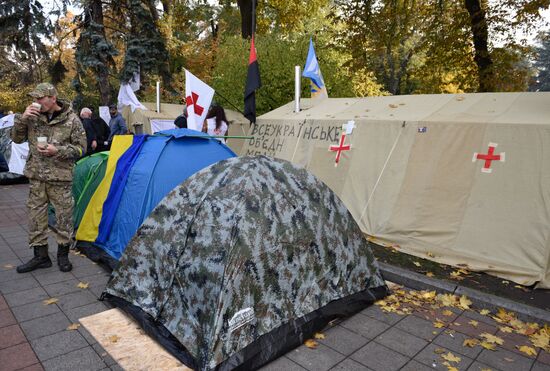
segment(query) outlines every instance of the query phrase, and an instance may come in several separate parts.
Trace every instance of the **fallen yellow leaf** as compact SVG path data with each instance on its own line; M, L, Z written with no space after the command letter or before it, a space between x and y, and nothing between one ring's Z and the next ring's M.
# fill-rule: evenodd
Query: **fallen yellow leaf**
M501 345L504 343L504 340L501 338L491 334L487 333L483 333L479 336L483 338L489 343Z
M477 327L479 323L478 321L472 320L468 322L468 323L474 327Z
M444 306L452 306L455 304L456 300L457 299L455 295L447 294L439 294L437 298L440 303Z
M491 313L490 312L490 311L486 309L484 309L480 311L480 314L485 316Z
M429 257L433 258L434 256L434 254L430 252L428 252L425 254Z
M45 305L48 305L53 304L59 301L59 299L55 298L49 298L51 299L47 299L43 301L44 306Z
M434 351L434 353L438 354L442 354L445 353L446 350L442 348L435 348Z
M77 286L79 288L83 289L87 289L89 287L89 283L85 282L79 282Z
M318 344L315 340L311 339L309 339L304 342L304 344L305 346L311 349L315 349L318 345Z
M525 345L521 346L516 346L517 349L521 352L528 355L529 356L535 356L537 355L537 351L533 348Z
M512 333L513 331L513 329L507 326L501 327L503 326L499 326L500 331L506 333Z
M524 292L530 292L532 291L527 288L523 286L517 285L515 285L514 288L517 288L523 291Z
M325 335L321 333L315 333L314 336L314 338L320 340L325 339Z
M472 347L473 347L479 344L479 340L477 339L469 338L471 339L465 339L463 342L463 346Z
M433 326L436 328L441 328L445 327L445 323L438 321L437 321L433 323Z
M120 337L116 335L113 335L108 338L111 343L115 343L118 342L119 338L120 340Z
M550 348L550 337L548 333L544 331L542 331L529 336L530 341L533 345L540 348L544 349L548 349L549 346Z
M499 308L497 313L496 316L500 319L504 321L510 321L514 320L516 316L515 315L513 312L508 312L502 308Z
M466 310L470 308L470 305L472 305L472 302L464 295L462 295L459 301L460 305L460 307Z
M514 328L518 330L522 330L526 328L526 324L522 321L515 318L509 321L509 325Z
M431 300L435 298L436 297L436 293L435 291L432 291L428 292L423 292L421 295L422 298L424 299Z
M514 358L504 357L504 360L508 362L513 362L516 360L512 359Z
M488 368L485 368L481 369L481 371L493 371L493 370Z
M74 323L72 324L67 327L67 330L77 330L81 325L77 323Z
M483 342L480 342L480 345L484 348L490 350L495 350L496 348L497 347L493 344L489 343L485 341L481 341Z
M456 356L450 352L449 351L446 355L442 355L441 357L446 360L450 362L452 362L457 363L461 361L461 358L457 356Z
M418 267L421 267L421 263L420 263L417 261L413 262L414 265Z
M453 314L453 312L449 310L445 310L441 313L445 316L452 316Z
M426 276L432 278L430 277L434 277L434 273L430 272L428 272L427 271Z

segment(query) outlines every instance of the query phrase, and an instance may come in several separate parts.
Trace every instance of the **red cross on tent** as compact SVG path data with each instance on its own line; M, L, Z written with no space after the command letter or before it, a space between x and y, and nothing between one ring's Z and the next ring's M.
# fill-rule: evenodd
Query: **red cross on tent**
M346 145L344 144L345 142L346 134L342 133L340 140L338 145L330 145L329 150L330 151L336 152L335 167L338 166L339 161L341 156L342 151L348 151L352 148L350 144Z
M192 92L191 96L187 96L186 99L186 103L188 107L194 106L193 107L193 111L194 109L195 114L201 116L204 110L204 108L198 104L199 95L197 93L193 92Z
M481 172L488 173L492 173L491 165L492 161L498 161L505 162L505 152L495 155L494 153L496 148L498 144L494 143L489 143L489 148L487 154L480 154L474 151L472 162L476 162L476 160L484 160L484 165L481 170Z

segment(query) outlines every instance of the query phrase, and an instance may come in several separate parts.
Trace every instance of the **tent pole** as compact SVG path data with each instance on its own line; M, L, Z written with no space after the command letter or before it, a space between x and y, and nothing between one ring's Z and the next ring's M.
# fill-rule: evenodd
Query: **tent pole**
M301 83L300 70L300 66L295 66L295 111L296 113L300 112L300 98L301 86L300 88Z
M160 81L157 81L156 84L156 109L157 113L160 113Z

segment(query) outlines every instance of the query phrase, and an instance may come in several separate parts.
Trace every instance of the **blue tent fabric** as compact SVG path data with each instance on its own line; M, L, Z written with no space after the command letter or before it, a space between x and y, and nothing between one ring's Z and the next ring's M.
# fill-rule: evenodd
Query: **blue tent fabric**
M115 172L111 184L108 195L103 205L103 210L98 232L97 242L101 243L107 239L109 231L113 222L115 214L120 202L121 197L125 187L129 171L133 166L141 151L141 149L146 140L147 136L145 135L135 135L132 144L128 149L120 158L117 163Z
M198 171L221 160L237 156L230 148L216 139L210 138L207 134L187 129L172 129L149 136L142 147L133 167L129 169L126 181L113 219L108 230L106 224L100 227L100 236L108 236L102 240L97 239L95 244L101 248L112 257L118 260L132 237L157 204L174 188Z

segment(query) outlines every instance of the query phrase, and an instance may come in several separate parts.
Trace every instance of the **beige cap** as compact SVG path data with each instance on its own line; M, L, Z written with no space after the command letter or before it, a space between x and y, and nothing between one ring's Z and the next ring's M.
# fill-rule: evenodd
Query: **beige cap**
M58 94L56 89L52 84L48 83L41 83L36 86L34 90L27 94L30 96L34 98L41 98L47 96L57 96Z

